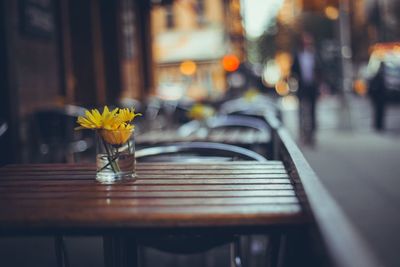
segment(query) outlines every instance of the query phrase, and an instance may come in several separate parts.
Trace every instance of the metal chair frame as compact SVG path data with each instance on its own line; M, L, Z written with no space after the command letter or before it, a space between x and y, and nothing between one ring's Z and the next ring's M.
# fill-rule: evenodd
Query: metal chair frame
M199 161L204 160L200 157L209 156L217 156L228 157L234 160L242 159L243 160L252 160L262 162L268 161L264 157L257 153L248 149L232 145L224 144L220 143L204 142L186 142L184 143L176 143L159 146L144 148L139 150L135 152L135 156L139 161L147 158L154 157L162 155L168 155L190 153L196 153L199 157Z

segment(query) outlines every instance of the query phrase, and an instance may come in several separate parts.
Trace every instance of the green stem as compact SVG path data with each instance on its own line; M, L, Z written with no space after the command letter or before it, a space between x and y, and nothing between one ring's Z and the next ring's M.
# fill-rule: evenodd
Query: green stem
M115 164L118 170L119 173L121 170L117 162L114 161L118 158L119 158L119 153L120 155L119 150L119 149L117 146L116 151L115 160L113 161Z
M117 158L116 156L113 160L112 154L107 145L107 144L102 137L98 137L102 140L104 146L107 153L107 157L109 162L109 165L111 165L111 167L114 173L116 173L120 171L120 169L118 165L115 161Z
M99 172L103 171L105 169L109 166L111 165L111 163L115 161L118 157L119 156L114 156L116 157L111 158L111 161L109 158L109 162L100 169Z

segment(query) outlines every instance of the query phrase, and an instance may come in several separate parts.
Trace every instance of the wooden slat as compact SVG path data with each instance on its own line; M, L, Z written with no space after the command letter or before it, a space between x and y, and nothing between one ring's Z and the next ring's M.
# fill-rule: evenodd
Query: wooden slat
M277 197L292 197L297 196L293 190L269 190L247 191L110 191L99 191L101 190L86 191L72 190L60 188L48 190L43 190L42 188L38 188L27 190L16 188L11 188L13 189L1 192L0 199L38 198L62 198L66 197L89 198L128 198L132 199L141 198L198 198L202 199L207 198L232 198L255 197L266 197L270 198Z
M163 176L173 175L200 176L227 176L231 177L236 176L243 176L243 178L247 177L258 176L262 175L264 178L269 177L281 177L288 178L285 169L270 169L262 170L264 169L246 170L245 169L239 170L191 170L185 169L163 170L137 170L136 173L138 177L142 177L154 175ZM3 172L0 180L17 177L25 177L29 174L29 177L35 177L37 176L44 177L68 175L69 176L85 176L83 175L92 176L95 174L95 169L90 171L77 171L70 173L68 173L72 171L50 171L44 174L39 171L23 171Z
M13 206L20 208L23 207L30 207L35 208L38 204L43 208L61 207L80 208L98 207L106 205L109 206L121 206L125 207L138 206L142 207L153 206L175 206L179 207L184 206L202 206L206 208L210 206L235 206L240 205L244 206L255 205L275 205L298 204L297 198L293 197L252 197L230 198L217 198L213 197L209 198L123 198L116 198L111 196L107 198L101 197L102 198L72 196L64 193L62 197L54 193L50 195L36 196L30 193L30 197L20 198L13 198Z
M45 181L18 183L10 183L8 184L2 183L0 187L0 192L11 190L11 188L39 188L39 190L52 190L55 188L60 188L66 190L88 190L119 191L197 191L239 191L276 190L293 190L293 186L290 184L223 184L215 185L211 184L201 185L197 184L193 185L146 185L124 184L102 185L95 181L90 180L85 183L78 183L75 181L65 181L61 182L55 181Z
M37 229L69 229L71 228L95 230L97 228L109 228L118 230L125 227L132 230L136 228L147 228L172 227L176 228L183 227L226 226L250 226L261 225L264 227L270 225L301 224L308 221L307 217L302 213L298 205L275 206L259 205L251 205L249 206L231 206L222 208L219 206L206 208L193 206L185 207L169 207L168 209L161 207L152 207L120 208L116 207L90 208L82 210L82 208L66 209L61 213L58 208L54 209L48 209L48 212L39 215L31 212L17 212L11 209L0 211L9 215L0 217L0 230L9 229L28 229L32 230ZM113 216L108 215L112 212Z
M235 179L236 178L226 179L194 179L196 178L188 179L165 179L159 178L161 179L138 179L135 183L138 185L143 185L141 184L150 185L157 184L165 186L174 185L197 185L195 184L204 185L209 184L218 185L225 184L229 185L236 184L257 184L280 183L285 183L285 180L279 179L251 179L253 178L245 179L241 178ZM286 183L290 183L290 181L286 179Z
M157 173L172 172L176 170L180 172L179 173L187 171L187 172L194 173L202 171L215 173L219 173L223 172L228 173L252 173L256 172L263 173L273 173L278 171L285 172L284 166L278 165L257 166L253 168L250 168L246 165L239 165L233 166L229 169L229 165L220 165L222 166L217 168L209 164L210 168L207 168L207 165L202 166L203 164L196 165L192 167L188 164L186 165L181 165L171 167L163 165L145 166L138 166L136 169L137 172L142 172L151 171ZM26 173L34 175L37 171L41 175L63 173L68 173L72 175L87 172L92 172L96 170L94 168L88 169L73 169L75 168L67 169L52 169L45 173L41 172L41 168L36 168L26 169L22 167L18 169L10 168L5 168L0 171L1 174L8 175L15 173ZM74 170L74 172L70 171Z
M275 183L289 183L289 177L285 174L253 174L249 175L237 174L224 175L218 174L211 175L201 174L186 174L182 175L170 174L138 174L135 179L139 180L143 180L166 179L164 180L173 179L223 179L227 180L234 179L247 179L245 180L254 179L269 179L271 184L276 182L272 181L278 181ZM95 175L94 173L87 173L79 175L57 174L43 176L39 175L33 175L29 176L29 180L92 180ZM6 183L10 181L22 180L27 181L26 176L21 174L17 175L8 175L6 178L0 179L0 183Z
M282 162L278 161L271 161L260 163L254 164L254 161L238 161L233 164L230 162L220 162L217 164L211 165L210 163L206 163L196 162L196 164L181 163L177 162L173 164L168 163L164 162L152 163L143 163L137 164L136 168L138 171L147 169L151 169L155 170L168 168L169 169L187 169L191 170L206 169L216 169L221 170L226 169L230 170L243 169L251 170L256 169L284 168ZM86 171L95 171L95 166L92 164L23 164L19 165L9 165L5 166L0 169L0 174L5 173L11 171L15 172L24 171L33 172L38 171L43 174L45 173L57 171L66 172L73 174L77 171L81 172ZM43 173L43 168L47 170ZM72 169L75 172L71 172Z

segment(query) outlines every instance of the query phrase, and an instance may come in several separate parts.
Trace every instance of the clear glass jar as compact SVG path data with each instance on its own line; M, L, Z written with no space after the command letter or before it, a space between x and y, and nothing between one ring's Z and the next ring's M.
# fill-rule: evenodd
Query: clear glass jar
M110 131L106 130L96 131L96 167L97 171L96 176L96 180L102 183L112 183L135 179L135 167L136 163L135 158L135 145L133 132L129 133L123 130L118 130Z

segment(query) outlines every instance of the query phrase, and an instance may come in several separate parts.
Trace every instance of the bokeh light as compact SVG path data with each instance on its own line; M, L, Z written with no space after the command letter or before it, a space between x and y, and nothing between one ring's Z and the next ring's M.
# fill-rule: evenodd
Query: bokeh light
M339 11L336 7L332 6L327 6L324 11L327 18L331 20L337 20L339 16Z
M223 57L222 62L223 67L225 71L229 72L233 72L237 70L239 68L240 62L237 56L231 54Z
M283 96L285 96L289 94L289 87L286 81L282 80L278 81L275 85L275 89L278 95Z
M188 61L183 61L180 65L180 72L185 75L188 76L189 76L193 75L196 71L197 68L196 63L190 60L186 60Z

